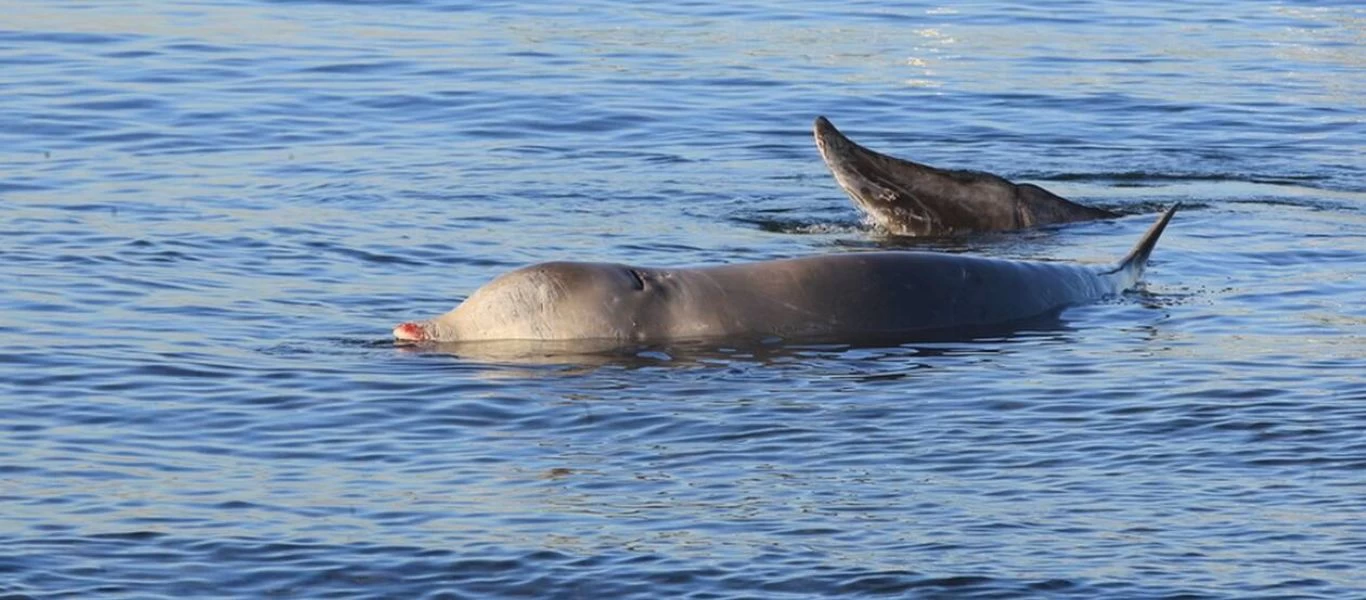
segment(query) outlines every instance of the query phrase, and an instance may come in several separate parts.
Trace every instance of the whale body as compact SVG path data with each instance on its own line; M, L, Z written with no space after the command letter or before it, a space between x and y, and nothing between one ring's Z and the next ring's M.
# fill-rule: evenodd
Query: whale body
M1129 290L1139 282L1151 251L1177 207L1163 213L1126 257L1108 268L1057 262L1021 261L932 252L855 252L697 268L651 268L608 263L546 262L511 271L482 286L450 312L429 320L404 323L392 330L395 339L411 342L455 342L509 340L605 340L625 344L736 337L833 340L879 335L903 335L957 328L997 325L1049 314L1069 306L1096 301Z

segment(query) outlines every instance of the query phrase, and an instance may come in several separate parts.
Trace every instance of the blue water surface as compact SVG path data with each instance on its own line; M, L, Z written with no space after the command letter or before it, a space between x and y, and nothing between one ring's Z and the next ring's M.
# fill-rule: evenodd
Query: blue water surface
M0 598L346 597L351 598L802 598L815 596L1305 598L1366 597L1366 13L1358 2L846 2L485 2L325 0L0 0ZM605 260L657 266L704 265L887 247L1103 264L1124 254L1164 205L1185 203L1155 251L1144 290L1001 336L904 344L669 346L606 355L487 361L391 343L394 324L443 313L497 273L544 259ZM1127 216L1051 229L940 240L891 239L868 228L822 164L809 131L818 114L874 149L940 166L994 171Z

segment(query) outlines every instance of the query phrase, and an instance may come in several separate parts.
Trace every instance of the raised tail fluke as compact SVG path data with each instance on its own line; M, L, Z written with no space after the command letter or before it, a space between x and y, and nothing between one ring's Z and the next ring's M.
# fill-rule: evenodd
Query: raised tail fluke
M1147 231L1126 257L1122 259L1110 273L1120 276L1124 282L1123 288L1127 289L1136 284L1142 277L1150 255L1162 233L1174 214L1182 204L1178 202L1169 207Z

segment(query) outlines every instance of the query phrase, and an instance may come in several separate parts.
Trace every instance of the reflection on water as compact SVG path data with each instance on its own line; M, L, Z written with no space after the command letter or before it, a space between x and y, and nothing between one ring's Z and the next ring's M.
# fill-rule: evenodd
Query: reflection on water
M461 361L496 364L561 365L588 368L610 365L632 368L668 366L687 367L742 363L756 366L807 359L838 360L847 356L866 357L880 353L906 359L947 355L988 354L999 352L1013 344L1043 345L1066 342L1075 331L1057 313L1011 323L872 336L790 339L779 338L682 340L664 344L641 345L603 339L565 340L506 340L467 342L391 342L398 352L416 355L446 355Z

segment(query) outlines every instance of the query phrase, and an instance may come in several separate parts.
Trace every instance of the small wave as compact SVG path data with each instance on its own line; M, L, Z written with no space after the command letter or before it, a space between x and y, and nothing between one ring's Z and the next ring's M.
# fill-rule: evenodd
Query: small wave
M301 72L323 74L347 74L351 75L388 72L410 66L407 61L381 61L377 62L354 62L331 64L310 67L302 69Z
M1179 173L1144 171L1125 171L1103 172L1017 173L1016 178L1050 181L1073 181L1110 183L1118 187L1156 187L1177 182L1234 182L1279 185L1313 186L1321 182L1326 182L1325 178L1312 175L1292 175L1270 176L1230 173Z
M731 220L758 227L762 231L774 233L791 234L823 235L856 233L866 231L867 227L862 222L853 220L830 220L795 218L790 219L761 216L735 216Z
M306 242L304 245L310 248L328 251L336 254L367 263L385 265L392 265L421 266L427 264L422 261L418 261L394 254L387 254L340 246L326 242Z

